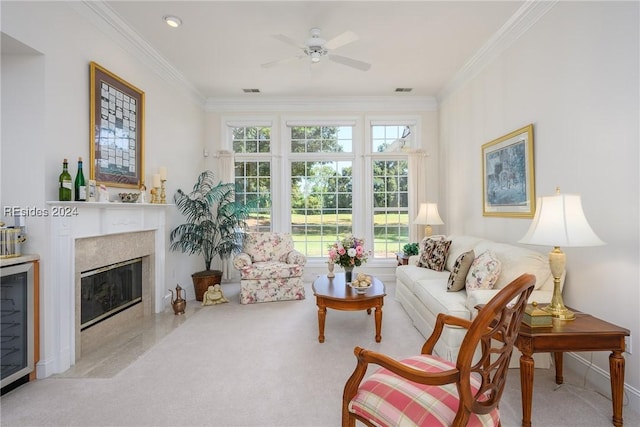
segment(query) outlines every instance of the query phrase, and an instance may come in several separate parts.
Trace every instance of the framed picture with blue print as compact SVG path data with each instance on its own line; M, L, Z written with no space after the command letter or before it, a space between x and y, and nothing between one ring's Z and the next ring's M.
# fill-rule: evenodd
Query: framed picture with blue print
M533 218L535 211L534 164L533 157L533 123L508 134L482 145L483 201L483 216Z

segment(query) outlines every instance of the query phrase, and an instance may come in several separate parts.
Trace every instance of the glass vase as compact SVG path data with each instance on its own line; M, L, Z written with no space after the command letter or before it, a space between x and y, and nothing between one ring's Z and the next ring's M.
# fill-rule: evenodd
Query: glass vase
M345 282L347 283L351 283L352 281L353 266L348 266L350 267L344 267L345 273Z
M334 262L330 261L328 263L328 272L327 276L328 278L332 278L335 277L334 270L334 266L335 266Z

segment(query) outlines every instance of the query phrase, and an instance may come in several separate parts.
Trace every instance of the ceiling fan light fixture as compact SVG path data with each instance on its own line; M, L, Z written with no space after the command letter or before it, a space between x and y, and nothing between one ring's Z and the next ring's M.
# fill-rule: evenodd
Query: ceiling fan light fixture
M182 20L179 17L171 15L166 15L162 17L166 24L173 28L177 28L178 27L182 24Z
M320 52L316 51L312 52L311 52L310 56L311 58L311 62L316 63L318 63L320 60L321 55Z

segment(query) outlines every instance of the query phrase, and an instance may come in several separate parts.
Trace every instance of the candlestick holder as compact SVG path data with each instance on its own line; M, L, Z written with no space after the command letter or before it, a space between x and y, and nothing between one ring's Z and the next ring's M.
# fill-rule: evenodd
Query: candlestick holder
M166 178L165 180L161 180L161 184L160 203L162 204L166 204Z
M151 204L159 204L160 202L160 197L159 195L160 191L160 187L153 187L150 192L151 194Z

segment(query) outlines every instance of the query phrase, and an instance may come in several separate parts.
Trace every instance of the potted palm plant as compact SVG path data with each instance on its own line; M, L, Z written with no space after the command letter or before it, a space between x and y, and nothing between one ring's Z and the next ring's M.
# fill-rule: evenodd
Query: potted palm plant
M257 206L257 202L244 204L236 201L234 184L230 183L215 182L213 171L207 170L200 174L191 192L186 193L178 189L174 197L175 204L180 212L186 217L186 222L173 229L170 234L170 249L188 254L197 254L202 256L204 261L204 270L192 274L196 299L201 302L208 286L221 283L223 271L210 269L213 260L216 256L221 260L229 259L232 255L240 252L243 246L246 225L245 221Z

